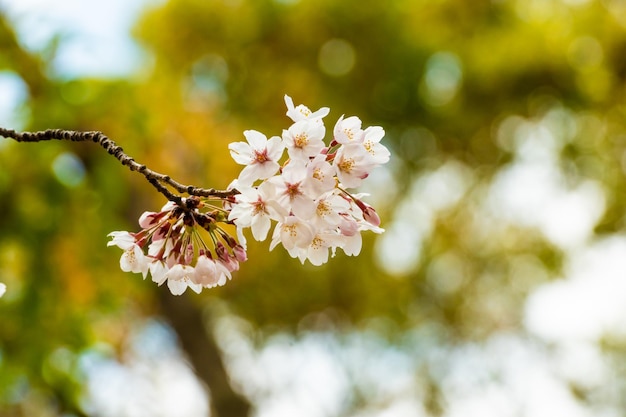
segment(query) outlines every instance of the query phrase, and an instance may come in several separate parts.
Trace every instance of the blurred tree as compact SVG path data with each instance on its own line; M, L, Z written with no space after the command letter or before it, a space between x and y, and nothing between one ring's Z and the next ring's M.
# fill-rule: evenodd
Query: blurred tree
M18 416L26 403L57 413L85 414L80 402L81 378L78 372L50 370L50 358L63 347L75 355L100 342L121 350L132 320L158 313L168 317L197 372L210 388L215 415L246 415L251 404L232 389L209 325L212 296L226 301L231 311L262 329L260 339L280 331L314 330L310 313L333 312L339 330L364 329L381 316L393 323L378 331L392 339L415 327L438 324L443 341L483 340L498 330L522 330L522 305L533 287L559 274L568 249L536 226L511 221L503 203L485 209L491 190L519 158L523 129L547 127L559 138L554 148L565 186L573 189L590 180L600 188L606 204L594 232L598 236L623 230L626 207L623 157L626 144L624 106L626 27L623 5L616 1L412 1L171 0L146 14L137 25L136 37L155 59L140 78L127 80L57 79L48 76L46 61L23 49L6 19L0 19L0 68L20 77L28 88L28 130L53 127L103 131L139 160L184 182L224 188L239 170L227 155L227 143L242 139L241 130L253 128L274 136L285 126L283 93L313 108L331 106L330 124L342 112L385 127L395 163L379 190L385 198L382 216L392 232L396 224L423 239L409 256L413 266L397 272L370 236L359 259L338 256L322 268L303 266L279 251L268 253L265 244L250 244L249 261L229 284L206 295L177 299L117 270L117 253L104 249L107 232L132 226L139 213L164 203L138 176L131 175L95 147L69 144L22 145L0 143L0 279L12 288L0 306L0 334L0 413ZM442 412L440 389L434 377L429 379L432 394L426 407L435 416ZM55 165L71 170L70 178L82 175L76 184L64 182ZM356 397L345 413L363 406ZM74 172L69 161L77 161L82 170Z

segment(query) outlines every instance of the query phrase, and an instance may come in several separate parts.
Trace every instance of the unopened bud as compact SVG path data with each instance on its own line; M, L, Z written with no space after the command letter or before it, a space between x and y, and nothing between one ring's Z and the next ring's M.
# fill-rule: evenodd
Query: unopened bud
M359 227L357 222L351 218L349 218L346 216L342 216L343 218L342 222L340 223L339 228L340 231L343 236L353 236L359 232L358 227Z
M366 210L363 210L363 212L364 220L373 225L374 226L378 227L379 226L381 222L380 218L374 208L366 205Z
M245 262L247 259L247 254L245 250L242 246L237 244L234 248L233 246L233 252L236 259L240 262Z
M140 216L139 220L139 224L141 228L146 229L153 225L157 224L168 212L150 212L146 211Z

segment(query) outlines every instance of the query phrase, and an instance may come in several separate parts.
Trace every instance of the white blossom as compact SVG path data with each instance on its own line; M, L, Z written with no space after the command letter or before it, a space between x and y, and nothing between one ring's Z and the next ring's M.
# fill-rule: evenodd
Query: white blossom
M344 237L335 233L325 232L315 234L309 246L300 252L300 259L303 264L307 258L311 264L315 266L319 266L327 262L329 257L329 250L333 250L333 254L335 248L343 244Z
M271 225L271 220L278 221L288 214L286 210L280 206L276 200L275 187L271 182L265 182L257 188L244 188L235 198L236 204L232 208L229 214L229 220L233 221L237 225L239 229L247 227L251 228L253 236L257 241L265 240Z
M276 194L277 202L288 212L293 212L293 214L303 219L308 219L312 217L315 211L315 205L314 200L307 192L307 188L304 183L307 177L307 172L306 165L301 161L291 161L283 170L282 174L274 177L269 180L276 188Z
M385 164L389 161L390 153L386 147L380 143L385 134L383 128L379 126L365 128L364 134L363 145L367 152L372 156L373 162L377 165Z
M180 295L186 291L187 287L191 288L195 293L200 293L202 289L202 286L193 282L192 279L195 273L195 269L188 265L177 264L170 268L165 275L168 287L173 295Z
M248 142L237 142L229 144L229 148L232 158L239 164L246 165L240 174L238 180L243 185L252 185L256 180L269 178L277 172L279 168L278 160L281 158L284 150L284 145L281 138L276 135L268 140L264 134L254 130L247 130L243 132Z
M306 248L311 242L314 236L313 231L309 225L297 217L292 215L285 218L283 222L278 223L275 228L270 245L270 251L280 242L288 251L296 248Z
M323 124L312 120L305 119L295 122L288 130L283 130L282 137L287 149L290 158L302 160L308 162L308 158L315 157L325 146L323 139L325 135L325 128Z
M341 146L337 151L333 164L337 176L340 182L344 187L349 188L357 187L361 184L363 179L367 178L370 172L375 166L375 164L371 156L360 143L355 143Z
M198 259L195 268L195 272L190 278L194 283L199 284L205 287L210 288L224 285L231 277L230 271L221 263L209 258L205 255L198 256Z
M326 159L326 155L320 154L310 161L306 166L306 178L304 186L309 194L315 196L321 195L336 188L337 182L335 175L335 170L331 164Z
M303 120L320 120L324 117L329 113L330 109L326 107L321 108L315 112L311 112L309 108L301 104L295 107L292 98L287 95L284 96L285 103L287 107L287 111L286 115L290 118L295 122Z
M319 197L315 202L316 209L315 214L312 220L312 224L318 229L322 230L327 229L336 229L344 220L342 213L347 212L350 208L350 203L341 196L334 193L326 193Z
M149 270L149 265L148 261L140 247L136 245L134 245L129 248L125 250L120 259L120 268L125 272L142 273L144 280Z
M108 242L107 241L107 246L116 246L123 250L127 250L136 244L136 238L127 231L115 231L108 234L108 236L113 238Z
M166 274L167 274L169 268L168 268L163 261L154 260L156 261L151 262L149 266L149 270L152 277L152 281L156 283L160 286L165 282L167 278Z
M340 144L363 143L364 133L361 128L362 122L358 117L352 116L345 119L341 116L335 125L333 130L334 140Z

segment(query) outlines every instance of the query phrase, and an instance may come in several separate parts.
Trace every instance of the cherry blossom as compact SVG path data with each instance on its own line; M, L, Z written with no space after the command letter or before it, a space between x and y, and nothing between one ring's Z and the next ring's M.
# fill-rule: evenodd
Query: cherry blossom
M241 184L246 185L251 185L255 180L269 178L277 172L279 168L278 160L282 155L284 148L284 144L281 138L276 135L268 140L264 134L254 130L247 130L243 132L247 142L237 142L229 144L229 148L232 158L238 163L246 166L240 174L238 179Z
M177 264L166 272L165 277L167 281L167 285L173 295L179 295L185 292L188 287L192 289L195 293L200 293L203 285L194 283L192 280L195 274L195 269L189 265Z
M317 156L325 146L323 141L325 134L325 129L324 125L311 120L305 119L294 123L289 129L283 131L282 137L287 149L289 155L291 159L297 159L305 161L312 157Z
M285 103L287 107L287 111L286 115L290 118L295 122L303 120L320 120L324 117L330 113L330 109L326 107L321 108L315 112L311 112L309 108L301 104L295 107L292 98L287 95L284 96Z
M335 248L342 246L346 240L336 233L326 232L320 232L315 235L308 247L301 249L298 256L302 263L308 259L311 264L315 266L319 266L327 262L329 257L329 251L335 254Z
M363 145L366 150L372 157L375 164L380 165L387 163L390 157L390 153L387 148L380 144L380 140L384 137L385 133L382 127L378 126L372 126L365 129L363 136Z
M125 272L142 273L144 279L149 269L149 265L142 250L136 243L136 238L129 233L122 231L112 232L108 235L114 238L106 244L109 246L116 245L117 246L124 251L120 259L120 268Z
M7 287L6 286L4 283L0 283L0 297L2 297L6 292Z
M362 237L360 233L356 233L349 236L343 235L342 245L341 247L345 254L349 256L356 256L360 253L362 246Z
M235 197L236 204L234 204L229 214L229 220L233 221L240 228L250 227L255 240L260 241L264 241L271 226L271 220L279 221L288 214L275 200L275 186L269 182L265 182L257 188L246 188L240 189L241 193Z
M315 205L313 197L307 193L307 188L305 184L307 173L306 165L300 161L291 161L286 167L284 167L282 173L270 179L269 182L275 185L277 201L287 212L291 212L303 219L308 219L312 217L315 211Z
M156 283L160 286L167 280L167 276L168 268L163 261L159 260L154 260L156 261L151 262L149 266L149 270L152 277L152 281Z
M218 262L203 254L204 255L199 256L197 261L194 275L191 279L194 283L202 285L208 288L224 285L232 277L230 272L222 263Z
M327 156L321 153L311 160L307 165L307 178L305 182L305 186L310 195L321 195L336 188L337 182L335 175L335 170L331 164L326 160Z
M319 230L328 229L336 229L344 220L344 219L341 213L347 213L350 207L350 203L340 195L334 192L322 194L315 202L315 214L312 220L312 224Z
M314 235L312 228L302 220L297 217L292 215L285 218L284 221L278 223L275 228L270 246L270 251L280 243L289 251L299 248L305 248L312 242Z
M138 221L143 229L139 233L113 232L108 235L112 238L108 246L117 246L124 250L119 264L123 271L141 273L146 277L149 272L154 282L161 286L165 283L172 294L181 295L188 288L197 293L203 289L225 284L232 277L230 272L239 269L239 262L245 261L247 257L244 248L217 223L226 220L227 215L224 209L202 201L197 196L181 200L181 204L167 203L160 212L144 212ZM210 245L204 236L209 237Z
M140 232L118 231L110 233L111 240L106 245L121 248L120 268L125 271L150 275L158 286L165 284L173 295L180 295L189 288L197 294L204 289L225 285L247 259L245 231L249 228L255 241L265 241L274 224L269 250L282 246L292 257L316 266L324 264L341 249L346 256L357 256L362 250L362 232L382 233L381 220L375 209L364 201L367 195L349 191L361 185L373 169L389 161L390 152L381 142L386 132L379 126L362 127L362 121L356 116L340 117L333 129L333 136L326 145L324 138L326 131L323 119L330 112L325 106L314 112L302 104L295 106L292 99L286 95L287 116L294 122L278 136L268 137L257 130L244 130L245 142L234 142L229 145L230 154L236 163L244 166L237 179L232 181L224 197L189 197L167 202L158 212L144 212L139 219ZM234 224L236 236L230 235Z
M294 123L287 129L283 131L282 138L289 157L282 164L278 172L255 186L245 186L232 205L229 217L238 227L238 236L243 236L243 229L250 227L256 240L264 240L273 221L277 222L271 239L270 250L281 244L292 257L318 265L327 262L330 255L334 256L338 247L350 256L359 255L362 245L361 231L381 232L380 219L374 208L362 201L365 195L351 194L348 190L359 186L369 175L372 169L389 161L390 153L380 142L384 135L382 127L374 126L363 129L361 120L355 116L339 118L333 129L333 138L328 146L323 141L323 118L329 113L325 107L313 113L304 105L294 106L291 97L285 96L287 114Z
M126 250L125 250L120 259L120 266L122 271L126 272L141 273L145 279L149 269L149 263L144 254L144 253L138 245L133 245Z
M372 169L376 165L375 161L362 145L357 143L342 145L337 151L333 164L338 179L344 187L351 188L358 187L369 174Z
M335 125L333 132L334 132L334 140L339 144L362 143L364 133L361 128L362 122L358 117L352 116L345 119L341 116Z

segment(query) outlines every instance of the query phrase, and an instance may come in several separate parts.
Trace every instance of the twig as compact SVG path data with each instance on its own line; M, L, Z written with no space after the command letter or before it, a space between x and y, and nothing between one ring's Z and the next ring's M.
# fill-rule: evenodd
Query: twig
M33 132L18 132L14 130L0 127L0 136L16 140L18 142L37 142L51 140L66 140L76 142L96 142L109 153L118 159L122 165L128 166L129 170L139 172L162 194L169 200L182 206L182 198L169 190L165 185L169 185L178 192L200 197L213 197L223 199L238 194L238 190L223 190L207 189L190 185L184 185L174 180L169 176L153 171L143 164L138 163L131 157L124 153L123 149L102 133L98 131L90 131L84 132L55 129Z

